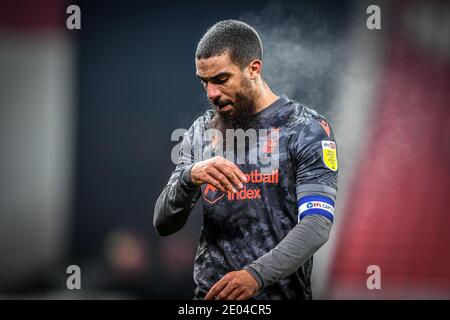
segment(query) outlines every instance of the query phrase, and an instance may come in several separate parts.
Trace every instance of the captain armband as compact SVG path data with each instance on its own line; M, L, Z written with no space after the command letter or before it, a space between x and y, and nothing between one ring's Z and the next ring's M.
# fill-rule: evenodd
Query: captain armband
M334 201L326 196L318 195L307 195L298 200L298 221L301 221L304 217L308 215L315 214L324 216L331 221L335 220L334 219Z

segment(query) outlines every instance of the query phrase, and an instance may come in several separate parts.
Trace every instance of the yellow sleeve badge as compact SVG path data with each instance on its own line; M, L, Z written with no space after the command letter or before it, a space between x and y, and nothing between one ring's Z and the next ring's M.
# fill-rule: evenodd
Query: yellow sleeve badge
M332 141L322 141L323 159L324 164L330 169L333 171L337 171L338 169L337 152L336 143Z

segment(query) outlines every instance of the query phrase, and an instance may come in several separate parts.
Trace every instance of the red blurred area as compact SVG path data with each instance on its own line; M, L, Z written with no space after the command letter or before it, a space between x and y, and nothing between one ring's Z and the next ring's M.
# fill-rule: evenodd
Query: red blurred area
M12 1L0 1L0 30L11 30L30 31L38 29L43 30L41 29L48 30L65 28L66 8L69 4L65 1L57 0L41 0L37 1L29 0L14 0Z
M385 60L383 86L379 89L375 115L370 130L370 138L363 144L364 154L356 180L351 187L345 215L330 275L331 295L335 297L345 297L345 290L361 295L369 294L366 285L367 276L366 270L369 265L377 265L381 267L382 287L393 289L389 294L391 298L404 298L404 291L413 288L418 293L435 291L450 297L450 205L448 201L450 189L450 59L447 51L432 39L433 34L424 35L431 41L419 41L421 37L412 31L420 29L421 20L406 21L410 13L407 1L396 8L394 32L388 40L388 52ZM433 10L438 11L443 2L435 1ZM369 293L387 298L383 290ZM440 32L432 27L425 25L428 31ZM407 28L408 22L413 24L414 28Z

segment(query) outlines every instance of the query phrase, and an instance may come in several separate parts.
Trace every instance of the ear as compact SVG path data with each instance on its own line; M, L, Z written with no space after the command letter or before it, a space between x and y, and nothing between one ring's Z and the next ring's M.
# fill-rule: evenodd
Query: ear
M253 80L260 76L261 75L262 67L262 61L258 59L255 59L251 61L248 67L250 79Z

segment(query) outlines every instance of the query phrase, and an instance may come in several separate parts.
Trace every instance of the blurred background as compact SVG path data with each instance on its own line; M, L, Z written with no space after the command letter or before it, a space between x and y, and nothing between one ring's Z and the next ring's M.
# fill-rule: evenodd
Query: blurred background
M208 27L220 20L231 18L240 19L254 26L261 35L264 47L264 77L277 94L284 94L324 114L334 127L339 147L340 170L336 220L329 242L314 256L313 287L315 299L371 299L450 298L450 71L450 3L446 1L260 1L124 1L0 0L0 298L77 299L191 299L195 287L192 277L193 262L201 224L201 203L196 206L187 225L176 234L162 239L152 227L153 207L174 166L171 160L172 149L179 141L171 141L171 133L178 128L188 128L208 107L205 94L195 75L194 54L197 42ZM77 264L81 269L81 290L68 290L66 267ZM81 30L68 30L66 8L75 3L81 10ZM381 11L381 30L367 29L367 6L377 4ZM369 265L378 265L381 272L381 290L369 290L366 285Z

